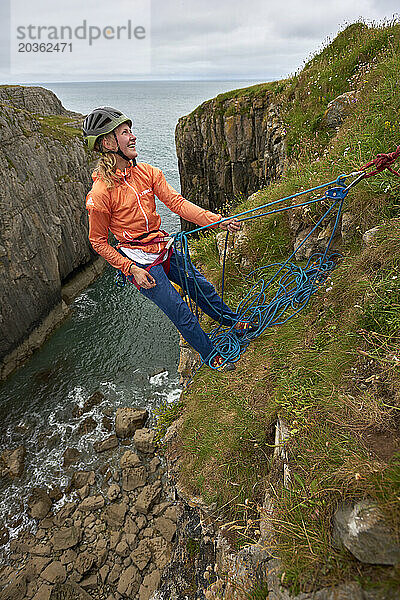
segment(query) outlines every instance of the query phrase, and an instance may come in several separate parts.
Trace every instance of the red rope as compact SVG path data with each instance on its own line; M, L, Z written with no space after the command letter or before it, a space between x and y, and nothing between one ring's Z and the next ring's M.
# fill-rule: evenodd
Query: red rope
M384 154L378 154L377 157L360 168L360 172L361 171L365 170L372 166L376 166L375 170L368 173L365 173L363 178L367 178L372 176L383 171L384 169L388 169L392 173L400 177L400 173L391 168L391 166L397 159L400 155L400 146L398 146L395 152Z

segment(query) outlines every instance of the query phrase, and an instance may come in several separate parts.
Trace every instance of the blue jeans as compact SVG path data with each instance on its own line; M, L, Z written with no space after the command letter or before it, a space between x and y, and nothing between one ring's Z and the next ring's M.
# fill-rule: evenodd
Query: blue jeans
M183 269L181 261L174 251L171 257L169 274L166 274L161 264L153 267L149 270L156 282L156 287L149 289L140 288L140 292L155 303L171 320L184 338L201 356L205 361L215 350L209 337L202 329L197 318L191 311L187 304L170 282L180 285ZM190 296L197 304L200 309L212 318L220 322L224 325L230 326L237 322L239 316L234 312L223 302L213 286L197 269L193 268L194 273L189 275L189 290ZM197 297L194 285L194 277L206 299L201 295ZM147 265L136 263L138 267L143 268ZM221 319L221 305L224 313Z

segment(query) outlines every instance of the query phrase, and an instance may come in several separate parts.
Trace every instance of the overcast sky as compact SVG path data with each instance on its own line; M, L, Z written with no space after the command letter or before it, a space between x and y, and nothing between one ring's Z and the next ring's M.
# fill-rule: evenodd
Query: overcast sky
M141 42L133 41L129 47L120 45L115 53L108 50L117 47L116 42L101 40L84 49L93 53L86 56L83 51L77 52L75 43L75 53L65 54L62 66L51 72L50 62L42 62L38 74L33 66L35 57L32 53L19 54L18 59L25 67L7 73L7 61L9 40L4 29L7 18L7 3L10 2L11 24L11 38L15 33L15 24L35 22L18 7L21 0L1 0L0 21L4 25L0 41L0 78L3 83L122 79L253 79L263 81L282 78L296 71L311 54L321 48L327 38L331 38L347 24L361 18L369 22L390 19L400 12L398 0L287 0L283 2L267 0L246 0L239 2L228 0L135 0L70 0L67 10L60 18L60 23L75 25L83 20L100 25L123 23L131 16L134 26L145 22L148 38ZM57 21L54 0L31 0L30 4L22 3L36 16L44 15L39 22L48 25ZM46 61L56 60L51 55L42 53L40 58ZM148 14L140 12L147 4ZM54 21L48 21L50 13Z

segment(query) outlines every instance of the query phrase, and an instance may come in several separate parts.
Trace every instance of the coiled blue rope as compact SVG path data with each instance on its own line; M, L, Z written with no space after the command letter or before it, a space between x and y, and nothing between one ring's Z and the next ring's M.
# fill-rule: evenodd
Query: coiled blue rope
M328 208L285 262L268 264L260 267L249 274L246 279L253 279L261 273L274 272L270 277L263 276L259 277L236 308L237 322L247 322L252 326L247 330L237 331L235 322L229 327L220 325L210 332L210 338L215 349L201 364L207 363L211 368L220 369L225 363L238 361L250 342L264 332L267 328L285 323L306 307L311 297L326 280L335 267L340 256L338 252L330 252L330 248L336 232L345 198L349 190L363 178L361 172L340 175L337 179L240 213L234 216L241 222L246 221L297 208L309 206L321 202L329 203ZM186 232L179 232L174 235L174 250L176 258L181 265L180 274L180 285L184 292L191 311L197 315L197 307L199 297L213 309L196 280L195 271L190 255L188 236L211 228L215 223ZM304 267L294 262L296 254L321 224L336 210L336 215L331 234L324 251L311 256ZM297 204L289 204L279 207L277 205L325 188L325 195ZM225 268L229 233L226 235L222 268L222 298L220 320L223 316L223 301L225 281ZM213 360L218 354L224 361L217 366L213 366ZM194 285L194 295L189 292L189 277ZM358 177L346 187L346 179L354 176ZM116 284L125 285L118 274ZM219 222L230 220L231 216Z
M269 264L258 268L246 277L250 280L262 273L273 273L271 276L260 276L239 304L236 310L238 322L248 322L252 326L247 330L238 331L235 327L236 322L229 327L220 325L210 332L210 338L214 347L213 353L204 361L212 368L221 368L225 363L238 361L250 342L264 332L267 328L285 323L306 307L311 297L326 279L335 267L340 256L338 252L329 252L339 222L344 200L351 186L345 187L345 180L358 172L347 175L342 175L335 180L235 215L239 221L245 221L292 209L326 201L330 202L328 207L303 240L295 249L285 262ZM188 276L194 274L194 268L190 256L188 236L213 226L209 225L190 231L175 234L174 249L183 267L183 273L180 284L188 299L189 306L193 310L192 299L196 304L196 299L201 295L204 303L209 304L194 276L195 294L196 298L190 297ZM294 262L296 254L325 219L336 212L336 216L330 237L324 251L311 256L304 267ZM299 204L276 207L276 205L300 196L328 187L323 196ZM226 258L229 232L227 233L222 264L222 301L224 292ZM222 364L213 367L213 360L218 354L223 360ZM224 314L221 303L221 320Z

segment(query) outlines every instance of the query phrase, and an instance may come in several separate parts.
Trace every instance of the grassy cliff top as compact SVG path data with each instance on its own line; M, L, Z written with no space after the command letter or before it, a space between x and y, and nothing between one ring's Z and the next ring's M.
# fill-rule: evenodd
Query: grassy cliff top
M182 478L190 490L217 504L216 516L239 545L257 539L261 506L266 489L273 498L277 553L283 564L283 581L294 593L357 578L366 586L385 585L396 589L400 582L399 571L391 567L363 565L344 549L337 549L332 538L332 517L339 502L369 497L377 501L398 539L400 528L400 459L399 446L400 372L400 258L399 179L387 172L362 182L347 197L345 207L349 228L340 248L343 258L329 282L313 297L308 308L287 323L269 330L251 344L233 373L225 374L202 368L178 407L185 418L180 442L183 459ZM307 63L302 71L287 80L223 94L222 100L260 93L274 93L281 103L290 161L281 181L266 188L236 208L236 213L336 178L339 174L352 172L381 152L391 152L400 144L399 123L400 24L396 23L374 26L356 23L348 27ZM252 268L286 259L293 250L293 238L287 213L253 221L247 229L248 241L241 251ZM274 445L273 428L279 413L290 429L288 450L292 484L289 490L283 486L281 475L271 459ZM358 98L352 113L336 131L322 129L321 120L328 103L340 94L354 90ZM195 257L218 285L221 276L214 238L211 233L195 243ZM227 264L227 299L234 307L249 285L236 255ZM370 247L363 246L362 233L378 225L381 230ZM319 211L307 215L310 224Z

